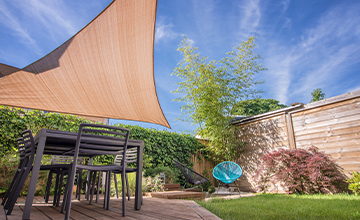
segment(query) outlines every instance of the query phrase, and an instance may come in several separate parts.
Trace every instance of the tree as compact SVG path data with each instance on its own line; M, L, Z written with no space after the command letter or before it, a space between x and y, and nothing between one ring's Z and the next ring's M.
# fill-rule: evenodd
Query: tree
M278 103L280 102L274 99L262 99L258 98L256 99L244 100L240 101L234 105L233 110L232 108L233 115L252 116L279 109L283 108L288 106Z
M223 160L232 160L237 153L239 144L236 140L235 135L236 130L233 126L229 126L233 106L239 101L261 92L253 87L264 82L253 79L255 74L266 69L256 62L262 57L253 54L255 37L249 37L247 41L243 42L232 51L227 53L228 56L218 61L213 60L208 62L207 57L203 57L198 53L195 52L199 49L190 45L188 39L184 37L178 49L183 54L183 60L177 66L172 74L180 78L181 82L176 83L180 86L172 93L181 93L185 95L174 100L174 101L185 102L181 107L182 113L178 120L189 121L200 126L197 131L200 136L209 138L210 142L210 149L213 153L214 159L219 158Z
M257 188L261 191L265 192L271 185L275 186L276 183L280 183L284 187L293 192L297 191L303 193L309 194L320 193L337 193L346 190L345 178L341 171L341 169L330 156L322 153L315 146L311 146L306 149L281 149L264 154L261 158L254 177L258 184Z
M325 93L323 93L321 88L316 88L318 89L314 89L312 93L311 92L312 98L310 102L313 102L325 99Z

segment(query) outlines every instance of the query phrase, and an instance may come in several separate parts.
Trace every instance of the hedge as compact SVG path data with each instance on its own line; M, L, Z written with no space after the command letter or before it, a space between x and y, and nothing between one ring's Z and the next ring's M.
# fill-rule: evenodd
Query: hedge
M43 111L35 110L27 110L4 106L0 106L0 156L9 153L15 153L17 146L15 141L20 135L21 131L28 129L31 129L34 135L43 128L66 131L77 132L78 128L81 123L95 123L77 116L67 114L51 113L44 113ZM200 143L193 137L188 134L183 134L167 131L161 131L154 129L143 128L139 126L119 124L113 125L130 129L130 139L144 140L144 168L153 168L159 166L168 166L173 167L172 162L174 158L188 165L192 165L190 161L191 155L203 149L204 145ZM96 162L104 162L112 157L103 157Z

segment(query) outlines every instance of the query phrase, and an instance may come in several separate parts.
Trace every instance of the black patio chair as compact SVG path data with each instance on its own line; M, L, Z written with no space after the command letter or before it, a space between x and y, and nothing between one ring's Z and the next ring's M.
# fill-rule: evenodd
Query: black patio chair
M53 205L55 206L59 206L59 202L62 191L63 182L64 176L68 174L70 166L73 161L73 157L71 156L53 155L51 160L51 164L49 165L42 165L39 170L49 170L47 185L46 187L44 199L45 199L45 203L48 203L50 193L50 189L52 182L53 178L53 174L56 174L56 180L54 194ZM77 172L78 176L78 180L76 192L76 197L80 201L81 190L82 184L82 170L78 168ZM79 157L77 161L80 165L82 161L82 157ZM55 166L58 169L54 169Z
M5 205L9 197L13 191L18 185L22 175L24 167L25 166L28 164L28 157L26 157L25 148L24 144L23 143L23 138L21 137L16 140L18 145L18 152L20 160L19 163L18 167L16 170L13 178L12 181L9 186L4 197L3 198L1 205ZM30 152L27 153L30 155Z
M13 180L14 184L11 184L6 194L9 196L4 197L3 203L4 205L4 209L7 210L6 215L10 215L13 209L17 199L29 174L32 169L32 165L35 157L35 145L31 130L26 130L22 132L22 138L17 139L19 150L20 159L20 163ZM41 165L40 170L46 170L60 174L64 170L68 171L72 164L52 164L50 165ZM58 206L58 202L57 198L59 198L58 191L62 183L57 181L55 187L54 201L53 204ZM50 187L48 187L46 191L47 195L49 195Z
M130 200L130 192L127 173L136 172L138 168L127 167L127 164L132 163L136 163L137 161L137 150L136 148L132 148L127 150L125 158L126 159L125 161L127 169L126 170L125 177L127 188L128 200ZM114 160L114 164L121 166L123 155L122 150L118 156L117 154ZM120 174L122 172L118 171L113 171L114 176L115 190L117 198L119 198L116 174ZM96 190L97 188L96 203L98 202L100 188L101 170L98 175L98 180L96 184L97 185ZM93 192L94 187L92 187L91 190L90 205L92 202ZM92 185L93 181L91 181L90 185ZM92 173L91 176L93 175Z
M185 189L186 182L184 185L184 190L188 190L193 189L210 180L205 177L202 175L196 172L185 165L174 159L175 160L173 160L175 164L179 169L185 178L187 182L191 184L197 186L189 189ZM201 188L203 191L202 187Z
M77 168L83 169L93 173L92 177L93 189L96 178L96 174L100 171L107 173L106 178L104 204L104 208L108 210L109 209L110 195L110 181L112 172L116 171L121 172L122 186L122 214L125 216L125 181L126 165L125 160L122 160L121 165L112 164L106 165L80 165L75 162L80 155L78 154L95 156L100 155L117 155L122 152L124 159L127 149L127 144L129 137L130 130L128 129L105 125L93 124L80 124L79 130L74 153L74 159L72 167L67 190L64 196L66 201L65 208L66 213L65 215L65 219L69 219L70 215L72 190L75 177L75 172Z

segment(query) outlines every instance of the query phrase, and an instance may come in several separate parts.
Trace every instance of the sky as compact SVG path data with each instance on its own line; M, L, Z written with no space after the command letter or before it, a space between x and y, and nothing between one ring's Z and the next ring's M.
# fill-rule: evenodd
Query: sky
M175 76L170 75L182 58L177 49L184 35L189 38L192 46L199 48L199 53L211 60L220 60L234 47L247 40L249 36L257 36L255 53L263 57L259 62L269 70L258 73L256 79L266 81L257 88L264 90L263 98L270 98L278 100L283 104L289 105L296 102L309 103L311 99L311 92L317 88L321 88L328 98L360 89L360 1L355 0L338 1L334 0L212 0L158 0L157 7L154 52L154 67L155 83L160 104L173 132L192 132L198 127L190 123L177 120L181 113L181 103L171 101L180 96L170 92L177 88L176 82L181 81ZM107 6L112 0L0 0L0 63L22 68L46 55L79 31ZM110 124L120 123L133 124L161 130L170 130L162 126L153 124L110 119Z

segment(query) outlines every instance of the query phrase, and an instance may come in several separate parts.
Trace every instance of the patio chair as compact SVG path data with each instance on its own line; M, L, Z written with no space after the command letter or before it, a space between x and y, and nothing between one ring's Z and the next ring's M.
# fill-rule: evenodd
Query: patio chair
M4 209L7 210L6 214L10 215L12 211L18 197L22 189L27 177L32 169L32 165L34 160L35 148L34 139L31 130L27 130L22 132L22 137L17 140L19 149L21 169L19 164L19 167L17 170L13 180L14 184L9 186L8 193L7 191L8 196L3 201ZM72 164L53 164L49 165L42 165L39 170L48 170L51 172L60 173L64 170L69 170ZM53 205L59 204L57 198L59 198L58 193L54 193L54 200ZM56 182L55 188L60 188L59 187L60 182ZM47 190L47 195L49 195L50 187ZM54 191L57 192L57 189Z
M136 163L137 161L137 149L135 148L131 148L133 149L128 149L126 153L125 160L126 166L130 163ZM130 200L130 192L127 173L134 172L138 171L137 170L136 168L127 167L126 171L125 172L125 177L127 188L128 200ZM123 155L122 150L119 155L116 155L114 162L115 165L121 166ZM117 198L119 198L118 191L117 183L117 179L116 174L122 173L118 171L113 171L114 175L114 177L115 189ZM101 171L100 170L98 177L97 185L97 189L96 204L98 201L99 195L99 191L100 185L99 187L101 175ZM92 195L91 193L90 203L91 205L93 194ZM92 183L91 181L90 186ZM92 191L92 193L93 193L93 189Z
M109 210L110 194L110 181L112 172L117 171L121 172L122 186L122 213L125 217L125 174L127 167L124 159L122 161L120 166L115 164L103 165L80 165L75 162L79 156L79 154L92 155L118 155L122 150L123 157L125 157L130 130L128 129L105 125L93 124L80 124L79 130L75 148L73 165L68 179L69 185L65 194L66 199L65 212L66 210L65 219L69 219L70 215L72 190L75 177L75 172L77 168L88 170L89 172L93 172L93 189L96 178L96 174L100 171L107 173L106 177L104 205L105 209Z
M198 186L210 180L198 173L191 169L185 165L174 159L175 160L173 160L175 164L179 169L185 178L187 182L193 185ZM184 185L184 190L190 190L196 188L196 187L191 188L189 189L185 189L186 182Z
M50 189L53 178L54 177L52 177L55 172L56 176L56 179L53 204L55 206L59 206L59 202L62 190L64 176L68 174L70 166L73 161L73 157L71 156L53 155L51 160L51 164L49 165L42 165L39 170L49 170L48 179L44 198L46 203L48 203L48 201L50 193ZM82 170L78 168L77 172L78 176L78 181L76 193L76 197L80 202L80 198L82 183ZM77 163L81 165L82 159L82 157L79 157ZM61 167L61 169L53 169L53 167L57 167L57 168Z
M131 149L128 149L125 156L125 163L126 165L130 163L136 163L137 161L137 149L135 148ZM125 175L126 182L127 188L128 200L130 200L130 192L127 173L136 172L137 170L138 169L134 168L127 167L127 169ZM122 160L123 156L124 155L121 154L117 155L114 161L114 164L121 165ZM114 178L116 194L117 198L118 198L118 194L117 179L116 174L119 174L119 171L114 171Z
M218 187L218 193L219 191L220 186L222 183L227 184L235 183L235 184L238 189L240 195L240 189L237 183L236 182L237 179L242 176L242 168L237 164L233 162L229 161L225 161L217 165L213 170L213 177L218 180L219 184Z
M19 182L20 181L24 166L26 166L28 162L27 159L28 159L25 155L25 148L23 142L23 138L18 138L16 141L18 145L18 152L20 160L19 163L18 167L16 170L13 178L12 181L9 186L4 197L3 198L1 205L5 205L12 191L18 186Z

